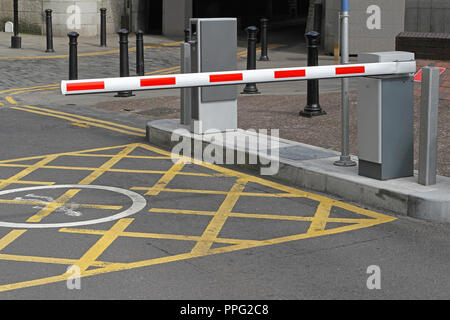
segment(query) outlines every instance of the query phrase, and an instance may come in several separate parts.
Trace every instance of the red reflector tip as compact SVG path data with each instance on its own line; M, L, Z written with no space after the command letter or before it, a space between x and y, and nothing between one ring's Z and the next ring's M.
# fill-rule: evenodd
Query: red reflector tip
M140 85L141 87L152 86L173 85L177 84L176 83L176 78L174 77L166 77L164 78L159 78L145 79L141 79L140 81Z
M306 75L306 71L303 69L299 69L301 70L293 70L279 71L275 71L274 73L274 77L277 78L284 78L301 77L305 77Z
M243 74L241 73L238 73L234 74L230 74L214 75L210 75L210 81L211 83L216 82L238 81L242 81L243 79Z
M68 92L73 91L77 91L96 90L100 90L105 88L104 82L103 81L99 81L97 82L93 82L73 83L68 83L66 87L66 88Z
M336 68L336 75L353 74L365 73L365 67L363 66L358 66L354 67L340 67Z

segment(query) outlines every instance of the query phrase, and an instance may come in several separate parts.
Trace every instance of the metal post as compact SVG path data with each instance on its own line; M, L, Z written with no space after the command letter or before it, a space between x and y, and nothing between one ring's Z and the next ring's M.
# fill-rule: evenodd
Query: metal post
M268 52L268 44L267 33L268 23L268 19L264 18L262 18L261 21L261 55L259 59L259 61L269 61Z
M326 115L326 112L321 109L319 102L319 80L307 80L307 104L303 110L298 114L301 116L310 118L314 116ZM305 36L307 40L308 54L308 66L318 66L318 48L320 41L320 34L315 31L309 31Z
M352 166L356 166L356 162L351 160L349 153L349 108L350 104L349 97L349 79L344 77L341 81L342 85L341 92L341 114L342 137L341 144L341 153L340 160L336 161L333 165L347 167ZM349 0L342 0L341 19L341 64L349 64Z
M255 70L256 68L256 48L257 34L259 30L256 26L250 26L245 29L248 35L248 39L247 62L247 70ZM258 94L260 93L257 88L255 83L247 83L242 93L243 94Z
M191 121L192 114L191 109L192 111L192 93L195 88L181 88L180 91L180 123L186 125L190 125ZM180 47L181 59L181 73L192 73L191 62L191 44L187 41L182 43Z
M78 78L78 74L77 53L77 39L79 35L77 32L70 32L67 34L69 38L69 80L77 80Z
M105 47L107 46L106 37L106 13L107 9L105 8L100 8L101 22L100 41L100 45L101 47Z
M21 47L21 37L18 36L19 32L19 27L18 8L18 0L14 0L13 3L14 26L14 34L11 38L11 48L20 49Z
M47 9L45 10L46 16L46 37L47 47L46 52L54 52L53 43L52 24L52 11L51 9Z
M144 56L144 42L143 37L144 33L141 29L136 32L136 72L138 76L143 76L145 75Z
M191 38L190 35L190 30L188 29L184 29L184 41L185 43L189 42Z
M127 29L120 29L118 32L120 40L119 39L120 49L120 77L129 77L129 67L128 44L128 35L129 33ZM132 91L126 90L128 91L120 91L114 96L117 97L128 97L133 96Z
M432 185L436 184L437 150L437 137L439 93L439 88L440 68L430 67L424 67L422 73L422 79L420 117L419 155L419 174L418 183L424 185Z

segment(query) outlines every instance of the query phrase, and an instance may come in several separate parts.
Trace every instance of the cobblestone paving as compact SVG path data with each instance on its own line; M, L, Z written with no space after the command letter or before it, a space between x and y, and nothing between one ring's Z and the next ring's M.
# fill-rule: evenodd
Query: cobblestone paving
M0 90L41 85L56 84L63 80L68 79L68 73L69 63L68 58L61 58L59 59L46 59L6 60L0 61L0 71L2 75L0 78ZM118 77L120 72L119 57L118 53L93 56L82 56L78 58L78 75L80 79L112 77ZM152 48L145 50L145 68L146 72L179 65L180 61L180 50L178 46L172 47ZM129 67L131 76L135 75L135 66L136 62L135 55L135 51L129 52Z

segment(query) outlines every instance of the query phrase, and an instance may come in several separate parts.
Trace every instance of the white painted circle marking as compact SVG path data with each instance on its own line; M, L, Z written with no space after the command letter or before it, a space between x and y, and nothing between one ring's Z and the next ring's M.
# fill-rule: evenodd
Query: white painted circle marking
M128 196L132 201L132 205L126 210L108 217L96 219L75 222L63 223L26 223L0 222L0 227L21 228L58 228L82 226L108 222L123 218L134 214L140 211L145 207L147 203L144 197L139 194L132 191L116 187L92 185L78 185L56 185L46 186L28 187L8 190L0 191L0 196L13 193L46 189L59 189L63 188L74 189L94 189L105 190L122 194Z

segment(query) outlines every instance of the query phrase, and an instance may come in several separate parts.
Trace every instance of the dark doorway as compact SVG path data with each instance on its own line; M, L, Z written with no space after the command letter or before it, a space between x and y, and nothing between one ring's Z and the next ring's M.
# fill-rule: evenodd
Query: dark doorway
M162 34L162 26L163 4L163 0L146 0L145 2L147 6L147 20L146 33L151 34Z

